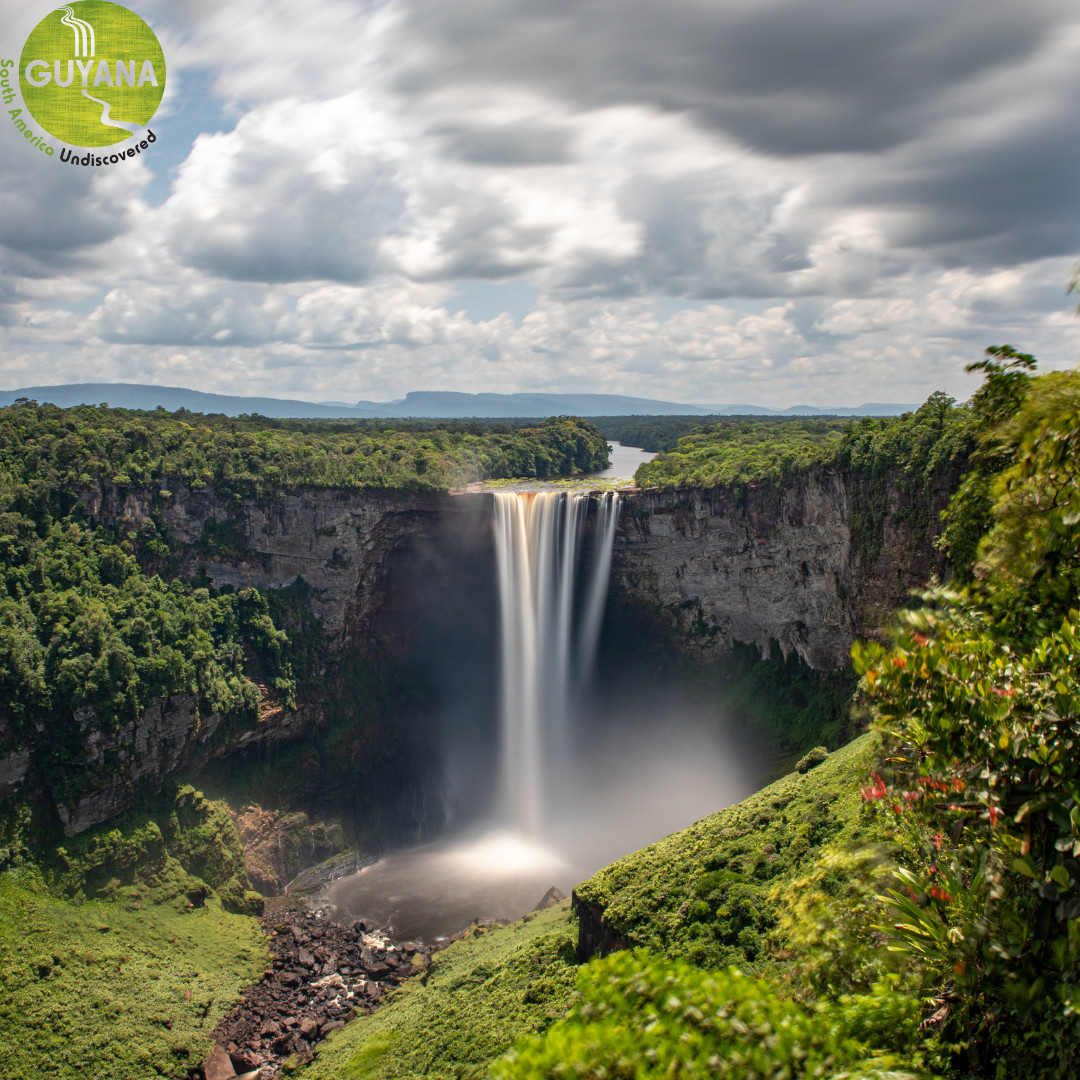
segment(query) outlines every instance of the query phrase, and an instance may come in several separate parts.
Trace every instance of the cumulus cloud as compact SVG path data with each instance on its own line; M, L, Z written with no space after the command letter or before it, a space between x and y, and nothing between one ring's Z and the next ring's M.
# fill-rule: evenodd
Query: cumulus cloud
M684 400L849 403L871 397L915 401L936 385L963 392L962 368L988 344L1009 340L1062 365L1076 359L1076 331L1063 287L1080 241L1080 143L1066 136L1080 103L1080 13L1064 0L948 5L908 0L884 6L845 0L670 0L555 0L542 6L520 0L311 0L300 16L294 4L150 0L146 13L163 38L179 95L205 85L216 95L215 131L189 131L190 147L155 206L142 199L153 159L96 175L10 152L0 164L0 239L10 276L0 290L5 383L14 386L22 370L73 378L182 382L212 389L311 397L395 397L411 389L620 391ZM531 314L474 320L453 309L460 281L526 282L538 298ZM167 98L161 137L184 138L187 111Z

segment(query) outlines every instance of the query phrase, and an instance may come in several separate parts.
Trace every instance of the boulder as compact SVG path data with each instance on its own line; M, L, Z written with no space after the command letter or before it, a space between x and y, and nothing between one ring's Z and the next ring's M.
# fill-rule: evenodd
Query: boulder
M227 1052L222 1044L217 1043L203 1066L205 1080L233 1080L237 1075Z
M542 911L554 906L566 900L566 895L559 890L556 886L552 886L547 891L533 910L536 911Z

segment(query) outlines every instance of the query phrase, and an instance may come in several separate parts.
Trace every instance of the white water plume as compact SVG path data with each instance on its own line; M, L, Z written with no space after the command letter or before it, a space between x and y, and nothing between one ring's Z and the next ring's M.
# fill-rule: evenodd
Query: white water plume
M434 940L464 928L474 918L519 919L554 885L565 893L606 863L688 824L750 792L759 770L755 760L725 729L714 702L687 685L674 684L637 649L638 635L617 618L606 628L604 683L592 686L620 507L619 495L572 492L495 493L493 498L494 584L485 545L475 563L439 576L455 582L442 601L435 649L454 707L445 718L447 745L454 753L455 786L466 807L446 836L424 847L390 852L378 862L331 886L325 897L344 919L360 918L393 928L396 935ZM491 736L487 662L494 652L499 666L497 754ZM498 646L482 603L466 615L461 608L497 585ZM483 695L454 698L463 681L464 669L483 678ZM431 587L426 578L417 585L427 604Z
M598 496L596 556L585 570L583 614L574 628L580 554L590 495L577 492L495 492L494 530L501 619L501 726L500 815L503 822L529 835L537 835L553 807L557 779L566 762L572 690L579 689L591 669L603 614L619 500L617 492Z

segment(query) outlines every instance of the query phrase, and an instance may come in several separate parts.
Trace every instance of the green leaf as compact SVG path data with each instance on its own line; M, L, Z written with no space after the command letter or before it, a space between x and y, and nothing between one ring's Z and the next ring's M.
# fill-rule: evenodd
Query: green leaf
M1052 868L1049 874L1051 879L1063 888L1068 888L1070 880L1069 874L1063 866L1059 864Z
M1013 871L1034 880L1038 879L1035 871L1028 858L1016 858L1011 864Z

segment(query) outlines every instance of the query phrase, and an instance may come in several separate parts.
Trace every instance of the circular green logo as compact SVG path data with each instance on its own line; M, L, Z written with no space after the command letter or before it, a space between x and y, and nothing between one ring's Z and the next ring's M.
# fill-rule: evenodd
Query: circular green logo
M22 51L19 69L20 87L25 105L38 124L57 139L81 147L99 147L125 141L146 125L154 115L164 92L166 71L162 49L152 29L137 15L123 6L104 0L80 0L50 13L33 29Z

